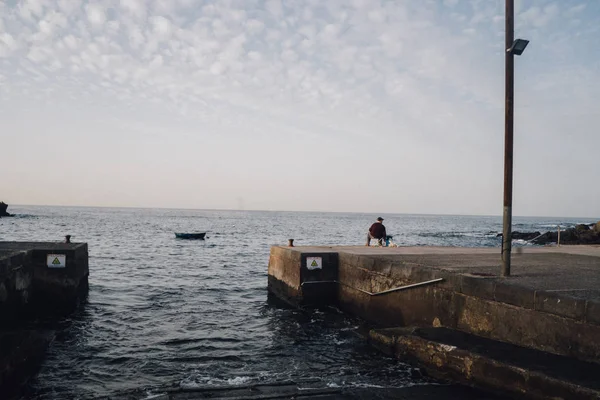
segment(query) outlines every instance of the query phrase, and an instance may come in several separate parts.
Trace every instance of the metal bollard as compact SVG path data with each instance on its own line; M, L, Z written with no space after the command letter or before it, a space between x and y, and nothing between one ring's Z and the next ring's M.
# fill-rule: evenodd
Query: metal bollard
M66 235L65 238L65 243L71 243L71 235Z
M293 245L294 239L288 239L288 247L294 247L294 243Z

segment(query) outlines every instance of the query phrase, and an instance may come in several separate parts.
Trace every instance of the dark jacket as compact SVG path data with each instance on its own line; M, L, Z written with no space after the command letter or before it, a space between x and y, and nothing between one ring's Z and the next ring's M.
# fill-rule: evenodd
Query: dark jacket
M370 233L372 237L379 239L385 239L387 235L386 234L386 230L385 226L381 223L377 222L372 224L372 225L369 229L369 233Z

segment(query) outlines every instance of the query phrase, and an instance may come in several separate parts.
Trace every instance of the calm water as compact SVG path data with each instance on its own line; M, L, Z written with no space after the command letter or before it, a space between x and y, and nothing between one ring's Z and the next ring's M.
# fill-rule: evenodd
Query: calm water
M14 218L0 219L0 240L62 240L65 234L73 234L73 241L88 242L90 251L90 290L88 302L80 312L59 324L64 330L53 344L40 373L31 386L31 395L40 398L75 398L87 395L107 394L126 389L177 382L184 386L236 384L263 381L315 379L329 386L404 386L430 383L423 379L411 377L410 368L369 348L351 332L360 323L333 310L304 312L282 308L267 302L267 267L270 244L286 244L288 238L294 238L297 245L364 245L365 231L377 215L354 214L178 210L39 207L14 207L8 210L19 215ZM500 217L384 215L388 232L401 245L499 246ZM556 224L566 226L594 221L581 219L515 218L515 231L552 230ZM174 231L208 231L207 241L183 241L174 239Z

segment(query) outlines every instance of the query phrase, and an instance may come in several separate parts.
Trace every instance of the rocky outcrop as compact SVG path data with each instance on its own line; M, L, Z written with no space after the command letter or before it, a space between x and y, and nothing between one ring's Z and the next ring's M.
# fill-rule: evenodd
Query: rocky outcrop
M515 231L511 233L511 238L514 240L524 240L528 241L533 239L541 235L541 232L538 231L534 232L523 232ZM496 236L498 237L502 237L503 235L504 234L500 233Z
M584 224L580 224L572 228L570 228L560 232L560 243L566 245L589 244L600 244L600 222L591 225ZM558 231L554 231L552 232L547 232L530 242L534 244L541 244L558 243Z
M7 212L8 205L6 203L2 202L0 202L0 217L8 217L13 216Z
M569 228L560 232L560 243L565 245L588 244L600 244L600 221L594 224L579 224L572 228ZM522 232L514 231L511 235L513 240L523 240L528 241L533 244L543 245L558 242L558 230L556 231L552 231L542 234L538 231L534 232ZM496 237L503 237L502 233L498 233Z

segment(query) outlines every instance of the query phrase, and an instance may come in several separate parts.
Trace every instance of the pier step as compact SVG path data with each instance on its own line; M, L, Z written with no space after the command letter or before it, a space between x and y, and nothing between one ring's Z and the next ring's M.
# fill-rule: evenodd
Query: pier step
M202 387L161 389L157 388L152 391L157 394L149 395L147 389L138 389L124 393L101 397L84 398L88 400L198 400L204 399L219 400L252 400L285 399L334 400L452 400L460 399L465 400L506 400L497 396L459 385L423 385L399 387L322 387L306 386L306 383L286 382L273 382L238 386L230 385L219 387L212 386ZM318 384L319 379L311 381L313 385Z
M385 352L403 359L411 359L423 366L435 377L449 379L471 385L503 392L529 399L596 400L600 398L600 365L492 340L445 328L388 328L371 330L368 334L369 340L377 347Z
M156 400L181 400L204 399L238 400L260 400L290 398L323 399L335 399L341 393L341 389L331 388L312 388L300 389L296 383L289 383L273 384L238 386L227 386L220 388L211 387L205 388L197 388L186 390L179 390Z

